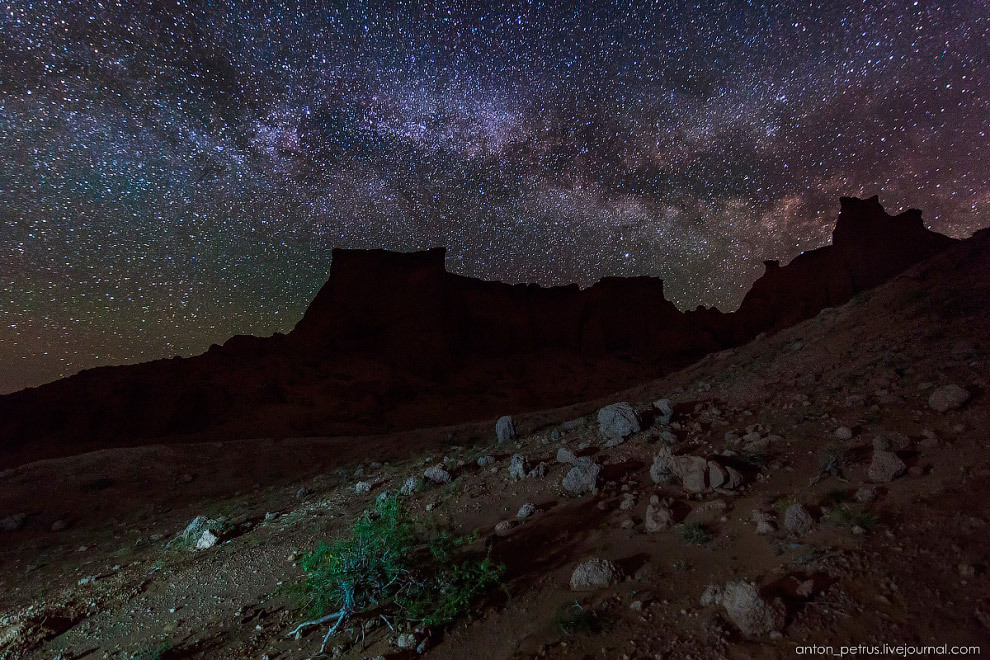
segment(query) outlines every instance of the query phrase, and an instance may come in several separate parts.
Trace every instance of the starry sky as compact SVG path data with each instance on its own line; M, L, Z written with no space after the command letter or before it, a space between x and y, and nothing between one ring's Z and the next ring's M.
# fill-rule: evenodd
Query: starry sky
M879 196L890 213L920 207L930 227L960 237L990 223L990 15L984 0L591 3L243 2L228 0L0 1L0 393L36 385L88 367L199 353L234 334L288 332L327 277L332 247L410 249L447 246L449 271L501 281L590 285L603 275L652 275L664 278L668 297L683 309L702 304L733 310L768 258L785 259L828 242L840 195Z

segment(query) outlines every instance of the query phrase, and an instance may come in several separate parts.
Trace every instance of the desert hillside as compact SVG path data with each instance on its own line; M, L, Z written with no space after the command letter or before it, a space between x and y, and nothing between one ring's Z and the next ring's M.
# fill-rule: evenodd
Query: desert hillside
M717 353L656 380L575 405L512 414L512 428L491 416L482 422L351 438L274 438L120 447L26 463L0 472L0 658L415 658L791 658L801 645L984 645L990 634L990 558L985 540L990 519L987 380L990 339L990 232L984 231L930 256L884 284L789 327ZM373 510L384 497L425 528L477 536L464 549L501 567L499 577L449 625L431 626L398 618L385 607L354 612L326 639L333 620L292 633L311 616L291 597L319 540L347 539L357 521L383 521Z

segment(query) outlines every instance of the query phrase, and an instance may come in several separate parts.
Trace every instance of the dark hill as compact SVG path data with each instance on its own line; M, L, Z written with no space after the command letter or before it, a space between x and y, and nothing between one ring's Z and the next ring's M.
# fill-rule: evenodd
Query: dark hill
M605 278L588 289L490 283L445 272L443 248L409 254L374 250L334 250L329 279L292 332L267 338L237 336L199 356L88 370L66 379L0 397L0 466L105 447L162 442L189 442L241 437L361 434L461 422L516 411L541 409L593 398L685 366L708 353L745 343L761 332L773 332L843 303L957 241L924 228L919 210L889 217L876 199L843 198L832 244L803 254L784 267L772 261L734 314L702 308L684 314L664 298L662 281L651 277Z

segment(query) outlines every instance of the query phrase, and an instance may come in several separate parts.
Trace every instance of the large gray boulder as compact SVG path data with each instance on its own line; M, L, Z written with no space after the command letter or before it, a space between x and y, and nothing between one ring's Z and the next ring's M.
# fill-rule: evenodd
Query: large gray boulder
M565 476L561 484L567 492L573 495L581 495L587 493L591 493L596 491L601 467L588 457L582 457L575 460L574 465L571 469Z
M755 586L746 582L731 582L726 585L721 596L721 602L729 618L744 634L755 637L761 636L778 630L784 625L786 610L778 598L771 602L764 599L759 593Z
M496 431L497 441L500 445L505 443L514 441L517 437L512 416L501 416L496 423Z
M627 402L619 402L601 408L598 413L599 434L607 441L607 446L613 446L624 441L626 437L641 430L639 419L631 405Z

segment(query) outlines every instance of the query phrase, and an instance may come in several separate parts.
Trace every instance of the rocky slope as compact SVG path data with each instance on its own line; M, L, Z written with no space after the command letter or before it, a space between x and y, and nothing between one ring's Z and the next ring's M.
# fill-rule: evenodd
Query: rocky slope
M884 282L907 267L956 243L925 228L917 210L890 217L874 199L843 198L832 244L800 256L782 268L772 261L734 314L701 308L684 314L664 298L662 281L652 278L606 278L584 291L575 286L548 288L487 282L446 273L443 249L407 254L378 251L335 251L329 279L292 333L265 338L239 336L197 357L95 369L47 385L0 397L0 467L101 448L159 442L187 442L251 437L374 434L482 419L509 410L536 410L593 398L680 368L713 351L740 345L761 333L780 330Z
M361 439L272 439L111 449L28 464L0 474L0 565L0 658L315 658L324 634L316 627L297 639L289 634L303 618L283 589L301 578L299 556L319 540L339 537L379 496L442 466L450 484L428 483L402 500L413 514L455 533L479 530L478 547L506 565L505 587L477 603L476 618L445 629L403 632L374 618L334 636L327 657L378 658L440 658L791 658L802 645L915 645L984 645L990 633L990 562L985 536L990 522L987 378L990 341L990 231L984 231L913 266L891 281L775 334L714 354L663 378L583 404L513 415L516 438L498 444L495 421ZM167 544L197 516L225 520L216 543L198 551Z

